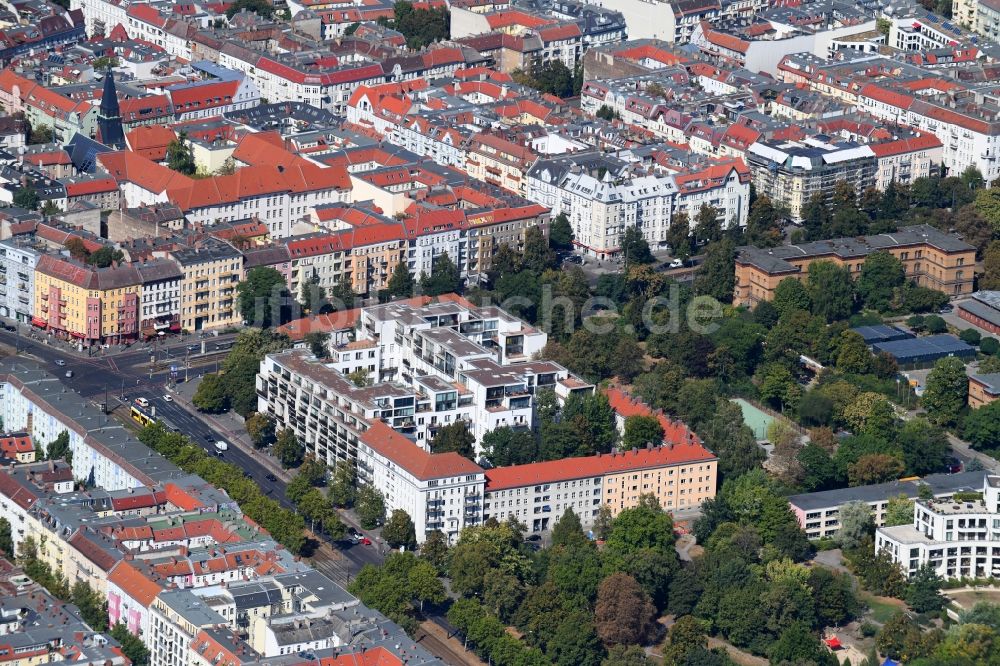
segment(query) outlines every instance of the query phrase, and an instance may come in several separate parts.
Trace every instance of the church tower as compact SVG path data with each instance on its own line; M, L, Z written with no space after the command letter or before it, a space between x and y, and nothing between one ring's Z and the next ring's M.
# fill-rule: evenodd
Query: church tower
M125 143L116 88L112 71L109 67L105 75L103 93L99 109L97 123L100 142L107 146L118 149L125 149Z

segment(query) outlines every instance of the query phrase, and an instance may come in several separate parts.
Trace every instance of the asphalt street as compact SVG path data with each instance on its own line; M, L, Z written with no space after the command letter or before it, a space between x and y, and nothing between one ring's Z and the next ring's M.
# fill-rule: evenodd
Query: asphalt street
M66 343L50 340L46 345L44 333L34 331L34 337L28 335L28 326L21 324L19 333L0 329L0 343L16 350L18 355L33 358L70 388L94 402L96 408L107 399L109 410L124 404L133 404L136 398L146 397L155 416L176 429L212 455L216 454L215 441L227 440L227 430L209 424L204 416L188 409L177 401L165 399L173 365L177 379L184 379L186 362L189 376L215 371L226 354L235 334L199 338L195 336L145 345L140 342L125 350L115 350L90 356L71 349ZM222 456L225 461L237 465L267 493L288 508L294 509L285 495L285 482L278 477L274 482L267 479L268 470L251 454L231 444ZM337 542L333 544L343 556L343 561L325 566L345 572L352 577L366 564L380 565L383 560L376 547ZM228 417L222 416L215 420L224 424ZM57 365L56 360L62 360L66 365ZM72 377L65 376L70 369Z

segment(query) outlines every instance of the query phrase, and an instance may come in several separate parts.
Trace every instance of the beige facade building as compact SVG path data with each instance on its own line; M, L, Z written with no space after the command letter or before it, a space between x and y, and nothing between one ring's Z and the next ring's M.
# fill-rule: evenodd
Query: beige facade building
M174 251L171 256L179 265L183 273L180 302L180 323L182 330L192 331L223 328L240 324L242 320L238 307L236 287L243 277L243 260L240 252L225 242L210 237L197 247Z
M602 504L607 506L613 515L638 505L641 495L654 495L665 511L672 512L696 508L705 500L716 496L718 458L694 438L683 442L669 441L661 446L576 458L496 468L486 471L483 519L494 518L501 522L513 517L533 531L550 529L566 509L573 509L585 527L592 525Z
M734 302L739 305L752 306L761 301L774 299L774 291L782 280L790 278L801 280L807 278L809 264L818 261L829 261L848 269L853 277L859 276L866 258L873 252L886 251L899 259L903 265L906 276L921 286L935 289L949 295L972 294L975 274L975 248L956 235L943 232L928 225L916 225L902 228L899 232L856 238L843 238L765 249L747 246L738 249L735 267L736 284Z

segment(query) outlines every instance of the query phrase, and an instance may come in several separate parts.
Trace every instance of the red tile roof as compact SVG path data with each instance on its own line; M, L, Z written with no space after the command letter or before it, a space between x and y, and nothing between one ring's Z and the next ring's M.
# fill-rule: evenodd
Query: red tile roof
M114 178L108 177L103 178L96 178L74 183L70 182L65 183L67 197L79 197L102 193L110 192L118 190L118 183Z
M487 492L583 478L597 477L629 471L711 461L717 458L700 444L669 445L648 449L635 449L623 452L495 468L485 471Z
M177 114L224 106L231 104L241 83L240 79L226 81L222 81L192 85L187 84L166 88Z
M454 452L433 454L423 450L416 444L381 421L376 421L361 437L361 442L409 473L418 480L429 480L455 476L479 474L483 473L483 469L471 461Z
M160 585L147 577L127 561L122 561L116 566L108 577L108 582L114 584L120 589L147 609L162 590Z
M168 145L178 137L173 130L163 125L142 125L128 132L125 136L126 143L131 150L155 161L161 161L165 159Z
M872 143L868 146L878 158L918 151L931 149L941 147L943 143L934 135L929 133L925 133L918 136L878 143Z
M0 438L0 450L5 458L16 459L18 454L31 452L35 449L30 436L24 435L16 435Z
M881 87L875 84L867 84L862 89L860 94L871 99L902 109L908 109L915 99L912 96L892 91Z

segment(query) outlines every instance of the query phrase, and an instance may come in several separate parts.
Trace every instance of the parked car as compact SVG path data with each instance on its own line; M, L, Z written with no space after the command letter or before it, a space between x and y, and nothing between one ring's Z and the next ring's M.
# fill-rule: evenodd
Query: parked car
M961 472L963 468L962 463L959 459L951 456L945 458L944 464L947 472L952 474L956 473Z
M526 536L524 539L527 542L537 542L541 540L541 534L534 533Z
M268 472L265 476L265 480L269 481L270 482L275 482L277 481L277 477L273 474Z
M361 545L369 546L372 545L372 542L368 537L362 536L360 541Z
M684 267L684 260L677 258L672 260L669 264L669 269L675 269Z
M220 440L215 442L215 447L217 451L226 451L229 447L227 442Z
M950 303L948 303L944 305L939 309L939 313L944 314L945 314L953 312L954 308Z

